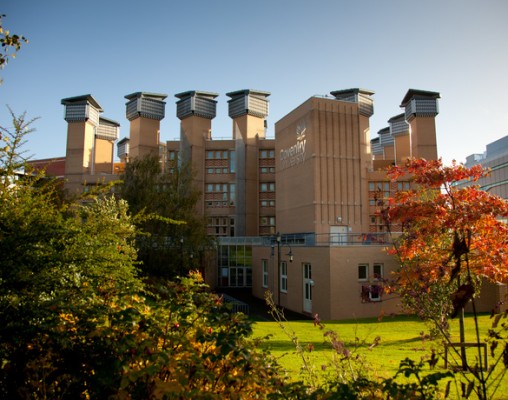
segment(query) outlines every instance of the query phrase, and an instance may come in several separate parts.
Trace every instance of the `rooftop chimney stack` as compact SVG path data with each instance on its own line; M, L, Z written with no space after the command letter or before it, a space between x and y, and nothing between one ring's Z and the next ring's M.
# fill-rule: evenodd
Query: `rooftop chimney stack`
M141 92L137 92L124 96L128 101L126 104L126 116L130 123L130 133L129 144L130 150L129 159L132 159L145 156L149 154L159 154L160 122L165 116L165 104L164 100L168 95L155 93Z
M258 140L266 138L266 119L269 109L269 92L248 89L244 89L228 93L228 112L233 121L233 137L235 144L237 178L236 233L241 236L259 234L259 191L257 179L259 165Z
M407 158L410 157L411 151L411 147L409 131L409 126L405 119L405 114L403 113L388 119L390 134L394 141L394 155L395 163L398 164L404 163Z
M205 191L204 183L205 179L204 163L205 157L206 140L212 140L211 130L212 120L216 115L217 102L214 98L219 97L217 93L193 90L176 94L175 96L179 99L176 103L177 107L176 114L181 121L180 126L180 159L185 163L190 163L192 169L194 174L193 181L198 190L204 195ZM205 214L203 196L201 201L197 203L199 213Z
M410 127L410 134L411 152L410 156L414 158L423 158L427 160L433 160L437 159L437 142L436 135L435 118L438 113L438 100L441 95L437 92L409 89L407 93L402 101L401 105L405 110L405 118Z

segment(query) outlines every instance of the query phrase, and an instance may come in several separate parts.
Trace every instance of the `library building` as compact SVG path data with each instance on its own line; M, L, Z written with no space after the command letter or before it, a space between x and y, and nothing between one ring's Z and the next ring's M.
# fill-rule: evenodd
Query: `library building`
M244 290L261 299L269 289L275 303L291 311L328 320L371 317L402 312L397 297L384 293L383 282L397 267L397 261L385 251L392 241L378 213L387 198L409 187L408 181L391 182L384 171L388 165L404 163L408 157L437 159L436 126L439 92L410 89L401 96L401 113L387 118L387 125L371 138L369 120L374 111L372 91L355 88L331 91L328 95L311 97L275 123L274 137L266 137L270 92L246 89L227 93L229 116L232 120L232 133L220 133L221 139L213 139L212 122L216 115L218 93L202 91L187 91L175 95L176 115L180 121L180 139L164 142L160 141L160 122L165 116L167 94L138 92L126 95L126 118L130 122L129 135L119 140L119 123L102 116L103 110L94 96L85 95L61 99L68 125L66 156L59 158L67 191L82 192L90 185L116 180L129 160L149 154L159 154L165 173L171 173L171 166L179 160L191 163L195 183L201 194L197 212L206 217L208 234L217 237L217 247L202 267L206 281L214 290L229 289ZM489 312L507 291L505 285L490 285L481 295L479 308Z

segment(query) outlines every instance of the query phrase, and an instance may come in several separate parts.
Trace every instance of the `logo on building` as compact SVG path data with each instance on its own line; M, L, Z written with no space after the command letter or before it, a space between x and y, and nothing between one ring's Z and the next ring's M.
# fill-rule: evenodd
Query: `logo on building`
M306 123L304 120L303 123L298 125L296 129L297 141L300 141L305 140L306 124Z
M302 163L305 161L306 135L306 121L304 120L296 126L296 143L289 147L280 151L281 170L283 169L297 165Z

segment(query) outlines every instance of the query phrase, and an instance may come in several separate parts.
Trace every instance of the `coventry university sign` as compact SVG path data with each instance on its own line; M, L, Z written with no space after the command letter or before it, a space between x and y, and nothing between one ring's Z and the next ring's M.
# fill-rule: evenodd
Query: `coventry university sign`
M296 132L296 143L280 151L281 170L303 163L305 161L306 153L306 122L304 121L297 125Z

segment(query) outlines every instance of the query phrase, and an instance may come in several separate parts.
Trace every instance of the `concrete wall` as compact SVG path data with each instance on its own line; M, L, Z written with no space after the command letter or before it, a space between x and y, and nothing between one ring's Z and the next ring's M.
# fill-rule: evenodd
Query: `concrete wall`
M278 218L278 230L285 233L304 232L329 233L330 225L334 225L338 217L354 231L360 231L368 227L368 216L361 206L369 199L366 191L367 181L367 171L371 164L368 117L360 115L357 103L314 97L307 101L276 123L277 214Z
M113 160L114 142L111 140L107 140L95 138L95 152L94 161L95 163L94 172L98 174L102 173L111 174L113 173Z
M366 301L362 296L362 286L378 285L383 286L382 281L376 279L373 275L373 264L379 264L383 265L383 276L388 279L392 272L397 266L393 257L386 254L384 247L375 245L355 246L310 247L296 246L290 247L295 260L290 263L287 255L289 248L283 245L281 249L281 261L286 261L288 268L287 293L280 292L280 305L290 310L310 315L318 314L322 319L347 319L373 317L393 314L402 312L396 297L385 293L381 295L381 301ZM279 294L278 288L279 278L277 267L277 247L272 255L269 247L255 247L253 253L253 283L252 292L255 297L263 298L266 290L273 292L274 302L278 304ZM303 273L305 264L310 264L312 269L313 290L312 307L311 312L304 312L304 277ZM361 263L369 266L369 278L365 281L360 281L358 275L358 267ZM262 287L262 260L266 260L268 264L268 287Z
M159 152L160 121L154 119L139 117L130 121L130 153L129 158L132 159L145 156L149 154L158 154Z

